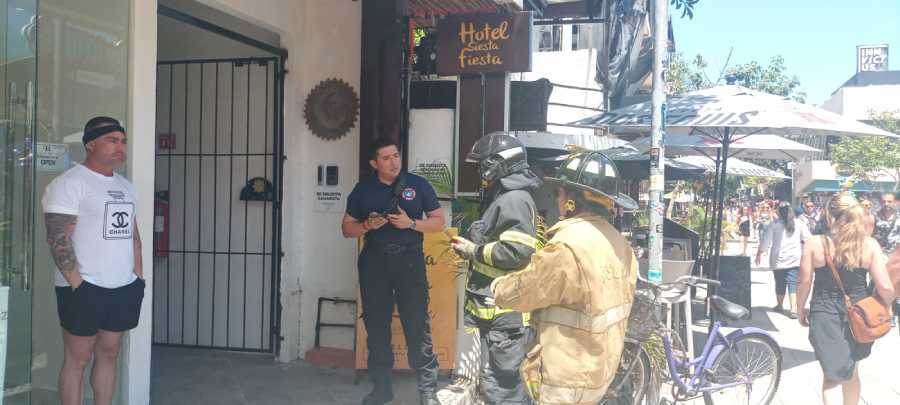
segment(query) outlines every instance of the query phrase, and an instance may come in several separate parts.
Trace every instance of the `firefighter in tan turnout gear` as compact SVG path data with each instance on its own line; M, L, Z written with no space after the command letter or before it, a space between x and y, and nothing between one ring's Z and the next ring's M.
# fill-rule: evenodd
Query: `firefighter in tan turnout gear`
M565 216L546 233L550 239L546 246L533 256L532 269L498 278L490 286L497 306L530 313L537 334L520 372L530 394L536 404L595 404L603 398L619 364L638 272L638 264L629 242L609 223L615 205L627 209L637 209L637 202L619 192L620 184L617 167L604 155L596 151L571 155L563 164L555 177L544 178L546 182L557 186L559 212Z
M493 133L483 137L475 144L466 161L477 163L482 181L480 219L471 225L467 239L460 237L453 238L452 246L457 253L470 262L466 285L465 322L467 329L479 330L482 363L478 383L480 397L486 404L529 404L530 400L519 375L519 369L532 333L527 326L527 314L495 307L490 292L491 282L498 277L526 269L530 265L531 255L542 245L537 236L537 213L531 192L540 185L540 179L528 169L525 146L516 138L503 133Z

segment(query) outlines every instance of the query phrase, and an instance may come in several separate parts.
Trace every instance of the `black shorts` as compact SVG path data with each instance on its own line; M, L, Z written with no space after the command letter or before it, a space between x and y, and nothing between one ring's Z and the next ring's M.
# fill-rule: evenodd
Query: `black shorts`
M139 278L125 286L113 289L109 289L97 286L85 281L74 291L69 287L56 287L58 313L62 327L70 333L77 336L95 336L99 330L118 332L130 330L136 327L139 320L141 305L144 295L145 281Z

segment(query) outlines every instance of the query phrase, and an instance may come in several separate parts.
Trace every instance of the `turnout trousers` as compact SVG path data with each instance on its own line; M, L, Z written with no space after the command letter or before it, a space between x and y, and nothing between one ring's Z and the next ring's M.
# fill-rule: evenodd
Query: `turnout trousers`
M466 328L477 328L480 337L481 353L481 370L479 378L479 393L485 404L494 405L531 404L532 402L528 395L519 370L527 352L527 347L532 339L532 329L528 327L522 327L521 313L505 313L494 319L481 319L468 312L465 317ZM512 324L506 320L511 317L519 318Z

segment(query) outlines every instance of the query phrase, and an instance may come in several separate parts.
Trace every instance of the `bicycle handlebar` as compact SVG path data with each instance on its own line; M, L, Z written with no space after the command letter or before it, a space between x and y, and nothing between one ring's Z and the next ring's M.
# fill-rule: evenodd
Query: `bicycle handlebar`
M678 287L676 286L686 285L694 287L697 287L702 284L715 286L716 287L721 287L721 281L689 275L682 276L674 281L666 283L659 283L659 284L651 282L639 274L638 275L638 279L660 290L668 290Z

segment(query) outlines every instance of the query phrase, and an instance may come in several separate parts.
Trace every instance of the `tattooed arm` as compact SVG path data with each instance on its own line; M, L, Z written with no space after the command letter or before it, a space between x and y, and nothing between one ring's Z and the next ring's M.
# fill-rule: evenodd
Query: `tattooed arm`
M76 258L73 244L71 238L77 220L77 216L73 215L50 213L45 213L45 219L47 234L47 240L54 260L59 270L72 287L73 289L77 289L81 284L82 280L79 270L79 265Z
M139 278L144 279L144 276L142 262L142 249L140 235L136 221L134 222L133 243L134 267L134 272Z

